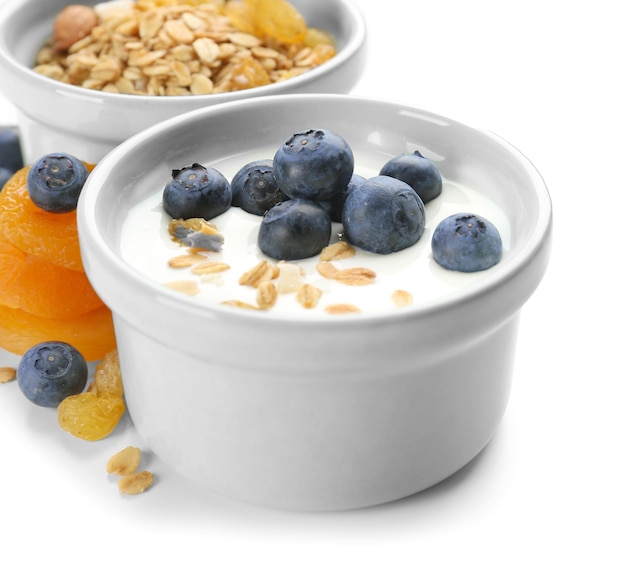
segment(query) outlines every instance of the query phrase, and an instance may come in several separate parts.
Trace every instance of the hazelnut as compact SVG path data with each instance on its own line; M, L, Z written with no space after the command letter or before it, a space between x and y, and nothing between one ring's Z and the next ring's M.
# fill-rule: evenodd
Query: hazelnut
M54 50L59 51L65 51L70 48L73 44L89 35L92 29L98 24L99 20L97 14L91 7L83 5L69 5L60 11L55 20L53 30L52 45Z

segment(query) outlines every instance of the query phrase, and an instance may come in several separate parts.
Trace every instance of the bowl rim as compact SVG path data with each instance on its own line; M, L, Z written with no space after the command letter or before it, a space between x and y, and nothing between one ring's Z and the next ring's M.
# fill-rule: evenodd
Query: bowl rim
M382 105L415 112L471 130L484 136L512 154L530 176L536 189L538 206L537 221L527 240L518 247L516 253L503 263L493 267L480 279L448 297L410 307L395 309L393 313L386 311L358 314L334 315L327 317L297 317L280 313L252 313L248 310L196 301L180 293L164 288L158 291L159 299L167 301L168 305L183 312L191 310L200 314L221 315L235 318L244 316L246 320L307 325L317 322L327 324L364 323L403 321L409 316L416 317L431 316L467 302L475 301L490 292L496 291L512 279L544 251L544 266L547 265L552 227L552 203L546 184L536 168L517 148L493 133L475 128L455 120L418 107L395 101L351 95L314 93L272 96L233 101L203 108L170 118L134 135L108 153L97 165L88 178L78 205L78 222L81 247L86 240L121 277L124 283L133 283L145 291L154 291L157 285L151 278L138 273L110 247L100 228L96 213L96 206L108 176L114 172L116 164L129 153L150 142L154 137L180 126L213 117L219 117L222 113L262 107L264 103L291 102L304 104L312 100L367 103L371 106ZM541 267L541 274L529 288L527 295L519 293L520 298L526 299L539 283L545 268Z
M244 99L267 95L268 91L293 92L310 81L323 76L328 72L340 68L360 51L366 41L366 25L364 16L360 7L354 0L333 0L345 7L349 14L354 28L346 43L332 59L308 71L289 79L262 86L241 90L216 94L205 94L189 96L159 96L106 93L99 90L80 87L49 78L38 73L16 60L4 41L3 31L7 28L9 20L27 5L27 1L9 0L6 4L0 7L0 65L3 61L14 73L36 85L38 84L55 92L61 93L69 99L77 99L89 102L104 99L113 106L117 105L140 104L146 100L163 105L171 103L180 103L181 99L192 105L196 103L198 108L227 100ZM30 0L32 4L38 0ZM92 0L94 5L98 2Z

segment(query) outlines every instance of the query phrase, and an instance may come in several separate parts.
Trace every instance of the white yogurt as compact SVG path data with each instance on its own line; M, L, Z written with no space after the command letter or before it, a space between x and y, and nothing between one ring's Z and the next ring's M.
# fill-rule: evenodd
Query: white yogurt
M504 212L483 194L444 178L443 189L439 197L426 204L426 225L424 234L416 245L402 251L387 255L374 254L358 249L355 257L332 262L339 268L365 267L377 273L374 284L363 286L349 286L323 277L315 270L320 256L289 263L296 263L305 271L305 281L323 291L316 308L304 309L292 293L280 295L274 308L264 312L297 314L300 318L327 315L326 306L338 304L351 304L364 312L398 311L391 297L395 290L408 291L413 297L412 306L426 305L447 298L484 277L487 272L463 273L443 269L433 260L430 243L433 231L439 222L449 215L465 212L474 213L487 218L498 228L502 238L505 256L510 244L510 224ZM252 305L256 304L256 289L239 285L239 277L263 259L276 263L261 252L257 245L257 234L261 218L234 207L211 221L225 237L221 252L206 252L208 260L226 262L231 267L227 271L202 278L195 275L187 268L176 269L169 267L168 262L172 257L186 253L186 248L173 241L168 231L169 217L162 209L162 191L148 196L131 210L122 230L121 241L122 256L136 271L162 284L184 280L194 280L201 291L193 297L208 304L218 304L228 300L238 300ZM210 164L230 179L247 162L268 157L266 153L256 156L247 155ZM367 178L378 174L379 167L358 166L358 161L354 172ZM342 226L334 223L331 244L341 239Z

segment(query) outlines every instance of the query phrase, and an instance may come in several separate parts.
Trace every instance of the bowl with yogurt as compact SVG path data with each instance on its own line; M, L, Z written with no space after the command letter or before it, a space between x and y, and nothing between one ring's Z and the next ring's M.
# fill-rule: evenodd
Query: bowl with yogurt
M64 151L89 162L98 162L110 149L137 132L170 117L200 108L242 98L304 92L347 92L357 83L365 64L365 22L359 8L350 0L320 0L314 3L301 0L270 0L259 3L252 0L205 0L121 0L70 2L66 0L10 0L0 5L0 61L1 91L16 109L25 161L31 163L50 152ZM226 6L254 8L253 13L226 12ZM258 23L273 25L271 30L260 29Z
M78 224L85 269L96 291L112 310L128 409L139 432L154 452L183 475L217 493L253 503L290 510L340 510L380 504L414 494L450 476L477 456L493 436L507 405L514 363L516 335L522 307L541 282L549 260L552 222L550 197L539 173L521 153L497 136L409 105L350 96L306 94L238 101L182 115L137 134L109 153L92 171L79 201ZM229 182L247 162L275 158L278 149L292 134L308 129L330 129L345 139L354 154L354 174L375 179L385 163L398 154L418 151L436 165L442 176L442 193L425 204L425 229L415 244L389 254L374 253L347 243L343 224L333 221L328 248L318 255L290 261L273 259L259 249L259 230L264 218L232 206L209 222L221 241L214 251L191 250L171 235L172 218L163 210L164 188L176 171L194 162L219 171ZM450 271L434 261L431 242L435 229L444 218L466 211L490 220L501 234L502 258L489 269L472 272ZM296 288L305 283L320 295L309 306L297 297ZM260 271L278 292L270 305L256 278ZM367 277L367 283L338 280L336 272ZM286 265L297 285L281 278ZM171 261L199 255L207 258L181 263ZM347 258L334 251L345 246L353 251ZM206 264L213 270L193 271Z

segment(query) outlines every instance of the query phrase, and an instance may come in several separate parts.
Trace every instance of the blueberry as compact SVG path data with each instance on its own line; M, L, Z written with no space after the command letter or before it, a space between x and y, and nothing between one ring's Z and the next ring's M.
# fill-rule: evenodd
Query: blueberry
M417 193L405 182L386 176L377 176L366 180L355 187L347 197L343 211L343 224L345 234L349 242L365 250L380 254L388 254L410 247L420 239L425 229L425 214L424 205Z
M17 378L18 384L24 395L32 402L37 405L47 407L57 407L65 397L83 392L88 378L88 369L86 361L80 352L70 344L58 341L50 341L33 346L22 356L17 369Z
M41 158L30 167L27 176L27 189L31 199L39 208L52 213L66 213L76 209L79 196L88 176L88 172L84 164L74 156L66 153L51 153Z
M318 254L329 244L332 226L330 218L326 211L317 203L309 200L291 199L272 207L264 216L259 227L258 240L258 245L262 252L268 256L277 260L292 260L308 258Z
M429 202L441 194L442 188L442 177L440 172L434 163L430 160L424 157L417 150L410 154L403 154L395 157L384 164L380 171L380 175L390 176L403 181L410 185L418 194L424 203Z
M291 198L322 201L330 199L345 190L352 176L354 168L354 156L350 147L342 136L327 130L318 129L300 132L293 135L279 147L274 157L274 171L277 182L282 191Z
M0 129L0 168L6 168L14 173L24 166L20 143L19 134L13 129L9 128Z
M266 159L251 162L245 165L236 173L231 182L232 198L232 205L239 207L252 214L261 216L272 207L288 198L279 188L275 179L272 160Z
M348 185L344 191L336 195L331 199L319 202L322 207L328 212L333 222L342 223L343 206L349 194L356 186L365 181L365 178L357 174L354 173Z
M473 272L487 269L498 263L502 256L503 249L501 237L497 229L490 221L475 214L462 213L449 216L440 222L433 233L431 245L434 259L438 264L447 269L464 272Z
M0 167L0 190L3 188L7 181L11 178L14 173L13 171L9 169L4 167Z
M202 218L209 220L225 212L230 208L232 200L232 190L229 182L220 172L213 168L208 168L196 163L179 169L174 169L170 180L166 185L163 191L163 205L167 214L176 219Z

